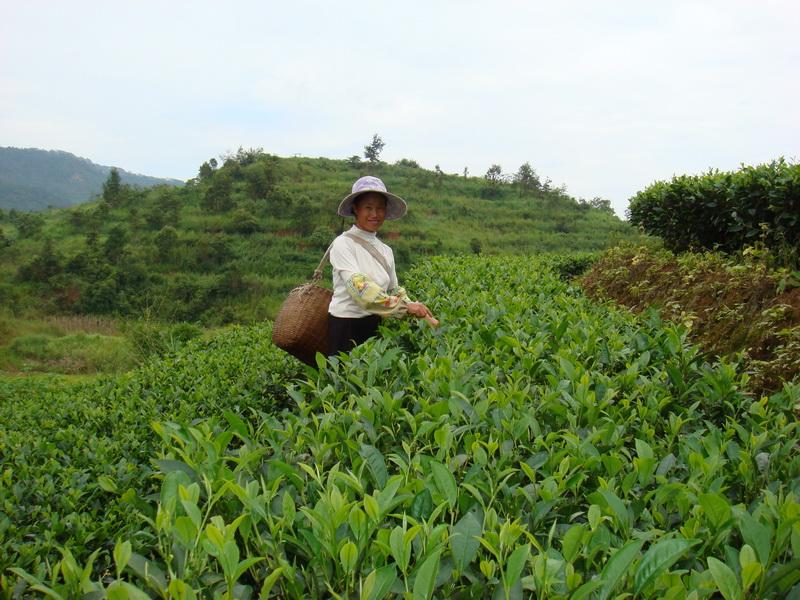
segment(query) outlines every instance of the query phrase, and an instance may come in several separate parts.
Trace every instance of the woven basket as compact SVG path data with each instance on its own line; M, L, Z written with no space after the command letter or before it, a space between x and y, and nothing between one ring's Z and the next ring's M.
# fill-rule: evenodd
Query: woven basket
M273 326L272 340L275 345L312 367L316 367L316 353L328 354L328 308L333 293L329 290L312 283L307 283L292 290L280 309Z
M272 340L275 345L310 366L316 367L316 357L317 351L327 356L328 350L328 309L332 296L332 291L317 285L321 278L325 263L329 256L331 247L329 246L313 275L311 281L292 290L282 306L273 324Z

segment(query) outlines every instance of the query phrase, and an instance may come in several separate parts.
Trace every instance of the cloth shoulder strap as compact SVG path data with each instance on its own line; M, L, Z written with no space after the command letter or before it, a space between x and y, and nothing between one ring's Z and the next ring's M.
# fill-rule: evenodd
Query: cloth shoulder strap
M391 270L384 256L378 252L378 250L371 244L362 238L349 232L345 232L344 235L356 242L369 252L374 259L382 266L391 280Z

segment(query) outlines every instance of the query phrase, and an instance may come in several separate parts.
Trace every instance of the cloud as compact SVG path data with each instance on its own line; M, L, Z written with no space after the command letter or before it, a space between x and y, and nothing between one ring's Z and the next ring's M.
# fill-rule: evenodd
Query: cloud
M511 173L526 161L577 196L610 198L621 215L629 197L652 181L678 174L798 155L800 83L795 73L800 53L795 33L800 22L800 7L789 1L747 2L743 0L651 4L627 0L611 4L576 0L568 3L447 1L382 4L363 1L332 3L302 1L280 5L258 2L147 2L120 5L89 1L8 3L0 29L0 53L13 58L0 65L0 133L4 144L65 149L104 163L161 176L192 177L201 161L242 145L281 154L342 157L359 152L376 131L386 140L385 159L413 158L430 168L439 163L446 172L482 174L495 162Z

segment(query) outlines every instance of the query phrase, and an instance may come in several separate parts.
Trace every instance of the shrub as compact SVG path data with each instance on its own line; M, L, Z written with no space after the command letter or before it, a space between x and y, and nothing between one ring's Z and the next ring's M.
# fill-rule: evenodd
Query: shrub
M657 182L635 195L630 202L628 213L631 223L641 227L645 232L662 238L669 249L676 251L695 249L718 249L728 252L738 251L759 241L772 248L780 248L783 244L796 249L800 243L800 165L788 163L782 159L758 166L743 166L737 172L721 172L714 170L700 176L674 176L670 182Z

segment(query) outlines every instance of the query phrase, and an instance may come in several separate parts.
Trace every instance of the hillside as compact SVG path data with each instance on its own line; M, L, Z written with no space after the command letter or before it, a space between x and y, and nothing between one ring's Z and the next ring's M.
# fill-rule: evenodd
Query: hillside
M98 314L122 316L150 315L163 320L200 322L206 325L255 321L274 316L286 292L309 277L330 241L351 222L335 215L336 207L357 177L370 172L381 176L390 188L409 200L409 213L403 220L386 223L381 233L393 248L400 271L425 256L440 254L485 253L593 252L637 235L609 210L602 210L573 199L560 190L538 190L524 194L508 183L488 189L485 179L442 174L410 166L354 164L343 160L276 157L254 151L243 151L217 168L204 163L198 176L181 188L161 186L147 191L123 187L115 197L42 213L0 213L0 282L0 301L16 316L35 314Z
M779 390L785 381L796 379L800 373L800 272L771 266L768 259L775 257L766 250L748 252L743 256L732 256L717 252L675 254L662 248L622 244L603 253L580 279L582 290L594 300L612 300L639 313L655 308L665 320L685 326L690 340L712 356L722 356L737 362L750 377L749 388L759 393Z
M62 151L27 148L0 147L0 208L33 211L43 210L49 206L64 207L84 202L101 193L103 183L108 177L111 167L96 164L87 159ZM182 185L181 181L173 179L164 179L135 174L118 168L123 183L143 188L159 185Z

